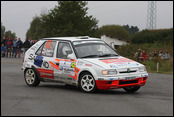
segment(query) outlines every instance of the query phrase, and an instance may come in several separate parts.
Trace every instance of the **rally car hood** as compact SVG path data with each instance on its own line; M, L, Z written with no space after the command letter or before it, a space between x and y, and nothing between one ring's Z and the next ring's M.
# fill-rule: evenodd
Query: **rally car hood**
M126 57L118 56L120 57L108 58L100 58L86 59L84 60L88 63L97 65L102 67L106 69L114 69L112 68L116 69L127 68L138 67L143 66L143 65L137 62L130 59L124 58Z

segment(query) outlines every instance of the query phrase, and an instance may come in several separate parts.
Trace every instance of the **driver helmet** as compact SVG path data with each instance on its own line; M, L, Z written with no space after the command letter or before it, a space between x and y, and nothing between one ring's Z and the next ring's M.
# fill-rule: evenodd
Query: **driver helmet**
M72 50L71 49L69 46L64 46L62 50L63 54L66 55L67 55L67 52Z

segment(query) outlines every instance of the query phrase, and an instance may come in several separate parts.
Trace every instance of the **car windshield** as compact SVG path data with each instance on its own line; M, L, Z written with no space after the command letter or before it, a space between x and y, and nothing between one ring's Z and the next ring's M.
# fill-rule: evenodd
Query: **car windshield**
M75 42L73 43L75 48L75 50L79 58L90 58L105 57L109 57L118 56L118 54L106 44L102 41L92 41L94 42L88 41L84 41L80 42Z

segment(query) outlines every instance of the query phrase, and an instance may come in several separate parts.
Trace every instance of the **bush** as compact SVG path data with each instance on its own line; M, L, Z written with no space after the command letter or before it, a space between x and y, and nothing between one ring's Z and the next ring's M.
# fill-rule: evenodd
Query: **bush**
M132 39L132 43L136 44L145 43L154 43L159 42L167 44L168 43L171 41L173 42L173 28L169 29L165 29L151 30L144 30L135 34L132 38L131 41Z

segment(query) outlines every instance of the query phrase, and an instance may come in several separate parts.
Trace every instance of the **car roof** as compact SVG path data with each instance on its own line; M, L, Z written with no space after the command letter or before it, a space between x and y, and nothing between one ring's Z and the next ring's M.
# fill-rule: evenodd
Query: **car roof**
M102 41L101 39L97 38L95 38L87 36L79 36L75 37L54 37L44 38L40 40L55 40L68 41L74 42L75 41L90 41L97 40L97 41L101 40Z

